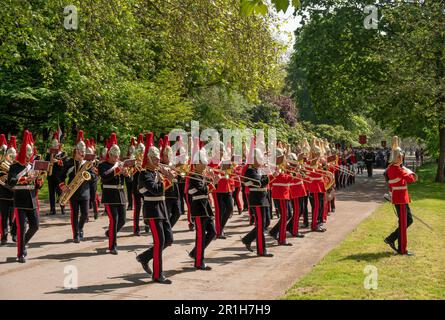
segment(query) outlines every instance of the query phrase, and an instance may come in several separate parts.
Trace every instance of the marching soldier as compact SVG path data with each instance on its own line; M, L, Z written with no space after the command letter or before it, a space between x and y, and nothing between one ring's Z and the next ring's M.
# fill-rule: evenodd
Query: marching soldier
M146 146L145 146L142 134L139 134L135 154L136 160L136 164L133 170L133 206L133 234L136 236L140 236L139 220L143 202L143 195L139 192L138 183L140 174L143 169L142 164ZM151 132L146 135L146 139L147 147L151 147L153 144L153 133Z
M153 281L164 284L171 284L171 280L167 279L163 274L163 264L162 253L165 248L172 245L173 241L173 235L167 214L165 200L165 189L170 186L173 177L170 172L165 171L159 166L160 158L160 153L159 149L153 146L150 147L146 146L142 167L146 169L140 173L138 182L139 188L144 197L143 213L144 219L148 222L153 238L153 246L136 257L137 261L141 264L143 268L147 273L152 275ZM153 273L148 265L149 260L153 260Z
M274 255L267 252L264 231L265 233L266 228L265 224L267 211L270 206L266 187L269 183L269 176L260 173L260 167L264 161L263 156L260 149L255 149L254 154L255 152L254 162L245 172L244 177L246 177L244 184L249 187L248 202L249 200L249 207L252 212L252 214L255 218L255 227L241 239L243 243L249 251L254 252L251 248L251 244L254 239L256 239L257 248L257 255L260 256L271 257ZM256 181L260 183L255 184Z
M79 243L84 237L83 227L88 218L90 195L90 181L83 181L69 199L71 219L72 234L74 243ZM88 162L84 159L86 152L86 145L84 141L84 134L81 129L78 133L75 147L73 157L66 161L60 174L59 181L59 186L63 192L66 192L66 188L72 183L74 179L83 179L79 172L87 170L93 178L95 175L92 169L86 169L85 166ZM68 176L68 185L65 184L65 181Z
M385 172L385 174L391 194L391 199L396 209L399 221L399 227L383 241L399 254L406 255L412 255L412 253L407 250L407 228L412 224L413 220L410 207L409 208L410 199L407 185L416 181L417 177L415 173L403 166L403 158L404 154L398 144L398 138L396 135L393 139L391 156L389 165ZM395 241L398 240L398 247L395 246Z
M290 246L293 244L286 242L286 233L288 222L291 217L290 204L290 186L292 178L289 174L282 172L277 173L279 174L273 173L276 174L273 180L270 182L272 194L272 198L274 202L276 208L279 214L279 220L269 233L274 239L278 240L278 245L286 245ZM285 155L283 149L277 147L277 165L280 161L280 159L284 159Z
M167 215L169 219L172 229L179 219L181 214L182 214L181 210L180 197L179 187L177 177L172 179L172 185L168 188L165 191ZM160 153L161 163L168 166L172 166L173 151L170 145L168 135L165 135L164 138L163 146Z
M1 241L1 245L5 245L7 243L8 229L8 224L11 231L12 239L15 243L17 241L16 234L16 225L14 221L14 208L13 204L14 196L13 191L7 183L8 173L11 166L13 164L17 154L16 140L15 136L11 136L10 141L6 150L4 154L4 158L1 160L0 177L0 225Z
M52 139L50 147L49 152L46 157L45 160L50 162L50 167L53 167L49 171L47 176L49 197L50 203L50 211L49 215L56 215L56 195L59 197L61 193L61 190L59 186L59 177L63 167L63 162L66 157L66 153L61 150L61 144L58 137L58 133L55 132ZM65 214L65 208L61 205L60 207L62 216Z
M289 221L287 229L294 237L302 238L305 236L299 232L299 221L304 212L304 198L307 194L303 178L301 173L293 173L292 178L290 184L290 196L292 204L293 211L293 215L291 220ZM292 152L289 156L291 161L298 161L298 157L294 154Z
M104 205L109 218L109 228L105 234L109 239L109 254L118 255L117 246L117 234L125 224L126 215L125 204L126 204L124 188L124 178L122 164L119 160L120 154L120 149L118 145L116 134L112 133L109 139L109 144L107 147L107 153L105 157L105 161L99 164L98 170L102 183L102 202Z
M21 147L15 163L10 168L8 176L8 184L13 188L14 198L15 219L17 226L17 261L21 263L26 263L27 250L25 246L31 239L39 229L39 217L37 205L36 189L42 188L43 180L37 173L32 171L32 163L34 159L34 149L31 143L31 135L26 129L23 136ZM28 222L28 228L25 235L26 227L24 223Z
M309 198L312 209L312 220L311 231L324 232L327 230L323 226L323 215L325 203L324 204L326 190L325 189L324 179L322 174L318 171L318 167L317 160L320 154L320 150L318 146L314 146L314 151L315 157L309 165L313 168L309 170L308 176L311 182L308 184Z
M211 267L205 264L204 260L205 250L214 238L215 238L216 234L215 226L213 220L213 214L209 199L209 194L215 190L214 184L209 182L204 173L208 162L205 149L202 149L194 154L195 164L194 172L191 173L190 178L190 183L188 191L191 201L191 214L195 224L196 232L195 246L188 255L195 260L194 267L201 270L211 270ZM215 176L215 182L217 182L218 176Z

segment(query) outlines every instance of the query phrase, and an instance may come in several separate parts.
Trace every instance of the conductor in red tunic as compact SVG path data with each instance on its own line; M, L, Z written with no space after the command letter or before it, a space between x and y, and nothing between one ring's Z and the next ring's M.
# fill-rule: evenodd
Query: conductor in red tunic
M407 168L403 167L403 157L404 155L401 149L398 145L398 136L393 137L392 151L389 165L385 172L385 176L389 185L392 203L396 208L399 221L399 225L397 229L386 238L385 241L392 249L403 255L411 255L413 254L407 251L407 229L413 222L411 211L409 206L410 200L407 184L417 181L417 175ZM398 240L398 247L395 246L395 241Z

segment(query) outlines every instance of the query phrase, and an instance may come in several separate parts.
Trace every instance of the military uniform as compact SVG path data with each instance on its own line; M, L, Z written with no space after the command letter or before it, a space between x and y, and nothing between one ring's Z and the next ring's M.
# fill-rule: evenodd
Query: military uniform
M126 203L124 187L124 176L118 166L107 161L106 161L99 164L98 170L102 183L102 199L101 201L104 205L109 218L109 228L107 232L107 235L109 239L109 250L116 250L117 240L116 241L117 234L125 224L126 214L125 205Z
M173 241L173 235L166 209L165 198L165 188L169 184L164 184L163 179L160 174L156 171L145 170L140 173L138 180L139 190L143 195L143 212L144 220L148 222L153 238L153 247L151 247L138 256L138 262L147 263L153 259L153 280L157 280L163 277L163 266L162 251L167 247L172 245Z
M90 185L89 181L84 181L74 193L69 200L71 216L71 220L72 234L74 241L78 242L79 240L83 239L83 228L88 219L88 215L90 198ZM62 189L68 176L68 186L73 180L79 171L88 162L84 160L80 161L69 159L65 163L59 177L59 185ZM92 169L88 170L92 178L96 178L96 176ZM80 217L78 216L80 211Z
M276 224L270 231L270 235L276 239L280 245L288 245L286 238L286 232L288 223L291 217L290 202L290 188L292 177L288 174L284 173L280 173L270 182L272 194L272 198L276 207L280 217L278 222Z
M58 153L53 154L53 161L54 161L53 165L52 174L47 176L48 188L50 207L50 215L56 215L56 195L59 197L62 191L59 186L59 180L62 169L64 165L64 161L63 160L66 156L65 152L61 151L56 152ZM45 160L47 161L51 161L51 154L47 154ZM64 207L60 205L61 213L65 215Z
M16 229L13 217L14 215L14 205L13 207L14 194L12 189L5 180L5 185L0 185L0 228L1 238L2 244L7 242L8 230L8 224L11 231L11 233L14 239L16 235ZM7 176L8 173L0 172L0 177Z
M189 186L188 193L190 198L191 212L192 219L194 220L196 231L196 238L195 245L190 254L195 260L194 268L205 268L204 258L205 250L214 238L215 238L216 234L215 226L213 220L213 214L209 199L209 195L215 188L213 184L209 184L204 178L196 174L192 173L191 176L194 179L189 179Z
M251 213L255 218L255 227L247 234L242 238L242 242L249 247L252 241L256 238L257 248L257 254L262 256L267 254L265 238L264 233L266 229L265 223L267 211L270 205L268 197L267 188L266 188L269 183L269 177L266 175L262 175L257 168L249 167L245 172L244 176L250 179L245 182L245 185L249 187L248 202ZM260 186L254 186L254 181L249 181L251 178L260 182Z
M309 198L312 209L312 220L311 231L325 231L321 226L323 219L323 214L325 203L325 186L322 174L319 173L314 170L310 170L308 175L311 182L308 184Z

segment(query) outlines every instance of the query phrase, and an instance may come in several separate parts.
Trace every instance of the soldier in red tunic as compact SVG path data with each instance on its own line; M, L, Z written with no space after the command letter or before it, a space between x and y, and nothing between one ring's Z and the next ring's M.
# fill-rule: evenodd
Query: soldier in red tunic
M417 180L416 174L407 168L403 167L403 157L404 155L401 149L398 145L398 136L393 137L392 151L389 165L385 172L385 176L387 180L391 194L392 203L396 208L400 226L383 241L400 254L409 255L413 254L407 251L407 229L413 222L411 211L409 206L410 200L408 192L407 184L414 182ZM398 247L395 246L396 238L398 241Z

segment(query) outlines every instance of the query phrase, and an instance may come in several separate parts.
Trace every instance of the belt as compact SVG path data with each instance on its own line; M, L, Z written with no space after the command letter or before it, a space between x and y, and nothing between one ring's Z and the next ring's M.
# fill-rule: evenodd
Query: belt
M303 185L303 181L299 181L301 182L291 184L291 186L294 186Z
M400 190L406 190L407 188L407 186L398 186L390 188L393 190L391 191Z
M15 186L14 185L13 190L34 190L35 188L35 186L33 185L26 185L22 186Z
M279 183L273 183L272 186L276 186L289 187L290 185L291 184Z
M192 200L208 199L208 195L196 195L198 196L193 196Z
M103 185L102 188L105 189L116 189L121 190L119 189L123 189L125 188L121 185Z
M324 178L320 177L318 178L310 177L310 180L315 180L313 181L317 180L321 180Z
M397 179L389 180L388 183L391 184L396 183L402 180L399 178L395 178Z
M256 192L267 192L267 188L249 188L249 191Z
M144 201L152 202L153 201L163 201L165 200L165 196L161 196L153 197L144 196Z

